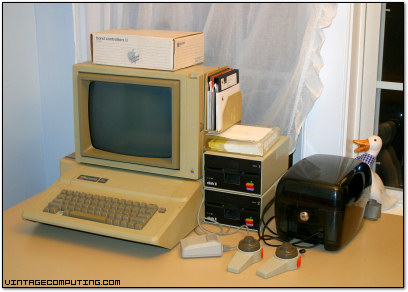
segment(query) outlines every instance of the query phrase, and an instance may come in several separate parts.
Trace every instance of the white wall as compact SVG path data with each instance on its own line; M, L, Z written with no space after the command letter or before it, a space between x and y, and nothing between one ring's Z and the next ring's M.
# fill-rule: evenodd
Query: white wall
M70 4L56 4L4 3L3 8L3 210L8 208L46 189L54 181L58 178L59 166L59 160L62 156L74 151L73 132L72 87L71 67L74 61L72 9Z
M35 24L34 5L30 4L23 5L7 3L3 5L3 210L44 189L46 184L43 145L43 136L41 104L38 70L38 65Z
M43 3L41 4L35 4L36 30L38 57L38 68L42 109L42 122L44 133L43 139L44 143L44 150L46 185L49 186L59 178L59 159L68 154L74 152L73 102L72 75L72 66L74 63L74 54L72 4L63 3L53 4Z

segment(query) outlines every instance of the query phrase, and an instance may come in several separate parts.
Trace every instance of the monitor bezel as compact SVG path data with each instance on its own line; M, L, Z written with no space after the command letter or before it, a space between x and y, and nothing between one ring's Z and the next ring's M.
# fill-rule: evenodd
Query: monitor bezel
M80 152L82 156L87 157L128 163L160 167L171 169L180 169L180 85L179 81L175 80L158 79L145 77L124 76L107 74L83 73L78 73L78 84L79 100L78 109L80 144ZM106 151L95 148L92 144L89 123L89 88L92 81L98 81L116 83L133 84L151 86L167 87L171 89L172 118L172 154L170 158L161 158L134 156L120 154Z
M206 81L209 76L226 69L226 66L218 67L198 65L189 67L174 71L157 70L103 65L95 64L89 62L78 63L73 65L73 90L74 112L75 148L75 157L76 163L81 163L100 166L119 169L131 171L138 171L148 173L155 175L162 175L182 178L187 179L198 179L202 177L202 158L205 117ZM81 125L78 118L79 114L78 106L80 97L78 75L81 73L91 73L101 75L108 75L137 77L170 80L177 80L180 84L180 150L179 155L180 159L180 168L176 169L110 160L83 156L80 150L81 138L79 134Z

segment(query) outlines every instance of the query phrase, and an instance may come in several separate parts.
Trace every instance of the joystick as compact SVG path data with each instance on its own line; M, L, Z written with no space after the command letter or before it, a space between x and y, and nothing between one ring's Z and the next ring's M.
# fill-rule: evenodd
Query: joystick
M262 253L262 249L258 240L251 236L247 236L239 242L238 249L237 251L231 260L228 265L228 271L230 272L239 274L240 273L247 268L252 264L258 262L262 259L263 254Z
M269 278L271 277L287 271L295 270L300 267L301 263L301 257L296 247L289 243L284 243L276 249L275 256L269 260L257 270L257 275L264 278Z

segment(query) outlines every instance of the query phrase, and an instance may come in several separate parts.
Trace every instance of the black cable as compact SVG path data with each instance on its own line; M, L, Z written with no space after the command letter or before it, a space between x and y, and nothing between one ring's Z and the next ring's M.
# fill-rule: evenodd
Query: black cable
M276 245L270 244L266 241L269 240L274 240L282 242L286 242L285 241L281 239L277 236L267 235L265 235L265 230L266 230L265 226L268 226L270 222L274 219L275 216L272 216L266 223L262 231L262 236L260 237L266 245L274 247L279 247L281 244ZM270 230L269 227L268 230ZM275 233L274 233L274 234L278 235Z
M261 219L262 223L264 224L264 228L266 228L273 234L277 236L278 234L273 231L273 230L268 227L268 224L270 223L265 223L264 218L266 212L271 208L275 201L275 197L273 197L269 203L268 201L268 203L265 207L262 214ZM274 217L273 215L272 218Z
M265 207L262 214L261 219L262 222L264 226L263 225L262 236L259 230L260 228L261 230L261 225L258 230L258 234L259 240L263 240L264 244L274 247L278 247L282 244L271 244L266 241L269 240L276 240L282 242L286 242L278 237L276 232L269 228L269 223L273 220L275 216L270 217L266 223L264 219L265 214L272 206L275 200L275 198L273 198ZM265 230L267 229L273 234L277 236L269 235L265 235Z
M310 246L301 246L300 244L300 246L297 244L301 243L305 242L305 241L314 237L322 233L320 232L322 231L319 231L315 233L310 236L307 237L303 239L293 243L291 244L298 248L307 249L313 248L317 246L318 245L320 244L318 243L314 244Z
M271 244L266 241L269 241L274 240L279 241L284 243L286 242L291 243L287 241L280 238L279 237L277 233L275 232L268 226L272 221L275 217L276 216L271 216L266 223L264 217L266 212L271 208L275 201L275 196L265 207L262 213L261 220L261 222L263 225L262 232L260 231L261 229L261 223L260 225L258 231L257 229L258 233L259 240L262 240L266 245L274 247L278 247L282 245L280 244ZM310 246L303 246L298 244L301 243L305 243L305 241L310 239L322 233L323 232L319 231L305 238L295 242L291 244L299 249L300 247L303 254L307 248L308 249L316 247L319 243L314 244ZM267 230L273 234L274 235L266 235L265 232Z

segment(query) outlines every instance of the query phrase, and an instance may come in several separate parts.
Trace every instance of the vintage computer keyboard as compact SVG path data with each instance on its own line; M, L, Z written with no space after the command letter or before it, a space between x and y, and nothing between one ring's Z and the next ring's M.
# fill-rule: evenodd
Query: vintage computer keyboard
M139 230L143 228L156 212L165 213L166 207L159 207L155 204L150 204L143 202L121 199L115 197L105 196L64 189L60 192L56 198L49 203L43 210L44 212L76 218L97 222L118 226Z
M23 212L23 218L29 220L82 231L168 248L172 248L196 226L196 218L202 198L202 185L200 181L186 180L113 169L82 164L78 164L68 158L62 158L61 163L61 178L45 191L39 194L35 202Z

